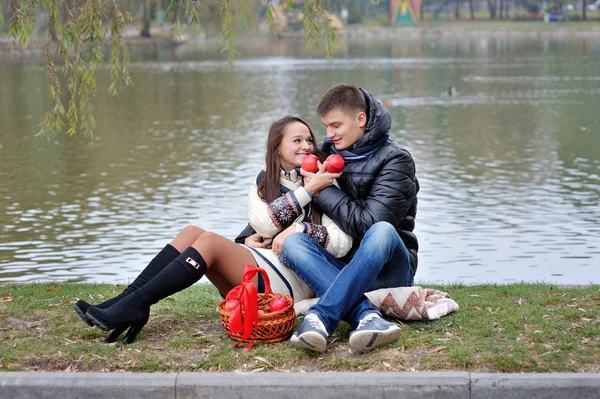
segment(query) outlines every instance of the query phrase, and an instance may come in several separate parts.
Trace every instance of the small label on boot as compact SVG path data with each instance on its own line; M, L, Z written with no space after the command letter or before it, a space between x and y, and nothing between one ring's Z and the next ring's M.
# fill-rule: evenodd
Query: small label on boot
M194 258L188 257L186 260L186 262L193 266L194 268L198 270L200 266L200 264L193 259Z

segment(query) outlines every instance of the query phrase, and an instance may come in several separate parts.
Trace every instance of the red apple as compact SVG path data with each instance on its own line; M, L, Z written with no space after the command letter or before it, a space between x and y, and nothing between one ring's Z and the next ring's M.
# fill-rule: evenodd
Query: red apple
M231 299L233 300L228 300L225 305L226 310L231 311L238 307L239 303L239 301L235 299Z
M270 303L270 310L271 312L275 312L284 309L288 306L288 304L287 300L283 297L275 297Z
M344 159L341 155L337 154L333 154L328 157L326 161L327 165L327 171L331 173L338 173L342 171L345 165L345 163Z
M308 172L314 173L318 171L318 162L319 160L317 156L311 154L304 157L301 163L301 168Z

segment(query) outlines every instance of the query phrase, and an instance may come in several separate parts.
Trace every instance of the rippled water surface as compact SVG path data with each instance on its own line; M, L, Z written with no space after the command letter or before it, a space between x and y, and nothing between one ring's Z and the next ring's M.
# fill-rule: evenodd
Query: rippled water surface
M294 41L240 48L242 55L232 70L216 51L183 46L175 50L137 56L131 69L134 85L116 98L107 96L108 70L101 67L96 108L97 129L93 138L57 136L49 141L34 137L47 104L45 72L37 65L0 65L0 281L66 280L124 282L132 279L147 261L186 224L194 224L232 238L245 226L245 200L248 187L263 162L266 132L270 121L289 113L304 116L323 138L324 132L314 112L319 97L330 85L344 80L372 91L390 108L393 116L392 137L410 149L416 161L421 185L416 231L421 245L417 282L487 282L542 281L569 284L600 283L600 41L590 38L537 39L510 37L456 38L452 37L347 44L337 58L328 62ZM456 88L449 97L448 86Z

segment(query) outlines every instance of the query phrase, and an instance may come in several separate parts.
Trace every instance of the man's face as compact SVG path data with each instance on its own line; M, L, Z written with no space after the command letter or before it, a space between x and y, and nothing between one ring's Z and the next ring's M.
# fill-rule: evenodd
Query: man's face
M350 115L342 111L342 108L335 108L320 118L326 129L328 138L332 140L337 150L345 150L360 140L364 134L364 128L366 124L366 114L363 112L357 112Z

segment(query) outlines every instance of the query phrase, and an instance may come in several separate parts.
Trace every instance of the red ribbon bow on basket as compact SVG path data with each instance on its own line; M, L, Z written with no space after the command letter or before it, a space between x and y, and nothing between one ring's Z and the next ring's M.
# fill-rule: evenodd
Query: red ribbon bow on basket
M258 329L258 295L257 288L252 280L257 273L261 273L265 284L265 294L271 294L270 280L265 270L247 263L243 277L242 284L232 289L227 295L225 301L237 300L237 305L233 310L232 315L229 321L229 330L234 333L242 334L242 338L234 346L238 346L243 342L247 340L254 328ZM252 340L245 349L250 349L256 340ZM242 313L242 305L244 310Z

